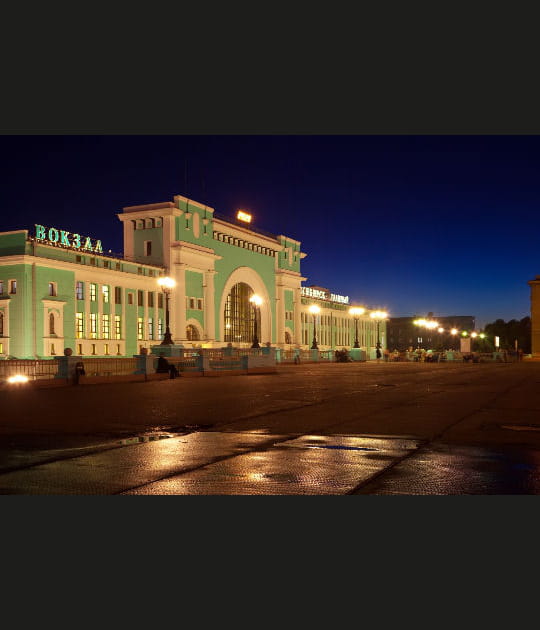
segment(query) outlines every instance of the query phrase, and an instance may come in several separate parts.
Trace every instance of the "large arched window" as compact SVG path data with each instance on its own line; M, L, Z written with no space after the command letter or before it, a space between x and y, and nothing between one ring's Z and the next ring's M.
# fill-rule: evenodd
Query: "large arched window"
M254 334L254 324L255 310L259 315L260 309L255 309L249 300L254 293L251 287L245 283L241 282L234 285L227 297L225 304L224 320L225 330L224 338L225 342L239 343L246 342L252 342ZM260 322L258 322L258 330L260 335Z
M285 343L287 344L291 344L292 342L291 336L289 332L287 331L285 331Z
M54 314L52 313L50 313L49 318L49 335L54 335L55 333L55 321Z
M190 324L186 328L186 336L187 340L192 341L199 341L200 339L199 331L198 330L195 326Z

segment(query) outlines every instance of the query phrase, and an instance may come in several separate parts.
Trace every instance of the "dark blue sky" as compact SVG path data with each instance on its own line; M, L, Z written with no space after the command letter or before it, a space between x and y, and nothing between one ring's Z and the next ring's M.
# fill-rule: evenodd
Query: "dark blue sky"
M299 239L307 255L301 267L307 283L323 286L371 308L385 307L392 316L423 315L474 315L480 327L495 319L519 319L530 314L528 281L540 272L540 256L537 245L540 234L540 136L190 136L111 136L0 136L1 185L0 190L0 231L29 228L36 222L101 239L105 250L122 252L122 226L116 215L125 206L171 200L178 193L210 205L219 213L232 216L237 207L251 210L257 228Z

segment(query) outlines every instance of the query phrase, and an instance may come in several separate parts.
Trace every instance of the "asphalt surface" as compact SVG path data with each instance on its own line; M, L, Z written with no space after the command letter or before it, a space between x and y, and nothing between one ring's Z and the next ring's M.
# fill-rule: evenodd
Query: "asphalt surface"
M540 362L456 364L381 363L300 365L280 368L275 374L188 378L140 383L103 384L42 389L21 386L2 390L0 433L0 494L538 494L540 484Z

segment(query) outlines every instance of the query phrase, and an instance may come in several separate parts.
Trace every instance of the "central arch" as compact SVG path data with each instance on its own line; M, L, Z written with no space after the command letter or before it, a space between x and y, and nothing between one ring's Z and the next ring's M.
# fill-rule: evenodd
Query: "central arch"
M232 272L225 283L222 293L219 308L219 327L220 339L230 341L226 334L225 319L226 306L234 301L237 305L242 304L247 300L251 294L256 293L262 298L263 304L259 307L258 332L259 341L262 345L268 341L272 341L272 320L270 296L262 279L254 270L248 267L239 267ZM236 334L240 334L243 338L237 342L245 344L251 343L251 339L245 339L247 329L252 330L253 323L250 316L250 322L238 326L239 330ZM235 315L241 317L245 316L245 308L241 306Z

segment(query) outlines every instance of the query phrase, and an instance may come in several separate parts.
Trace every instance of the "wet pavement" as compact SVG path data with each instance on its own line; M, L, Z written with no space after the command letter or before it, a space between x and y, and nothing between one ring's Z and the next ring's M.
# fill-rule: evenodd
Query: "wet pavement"
M540 362L517 364L326 364L282 370L276 374L96 385L52 389L3 391L0 418L0 494L119 494L160 495L249 494L253 495L406 494L540 494Z

